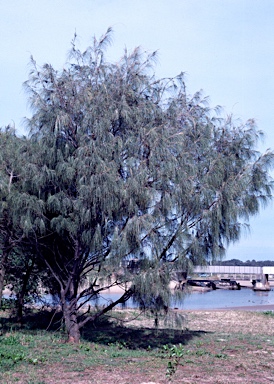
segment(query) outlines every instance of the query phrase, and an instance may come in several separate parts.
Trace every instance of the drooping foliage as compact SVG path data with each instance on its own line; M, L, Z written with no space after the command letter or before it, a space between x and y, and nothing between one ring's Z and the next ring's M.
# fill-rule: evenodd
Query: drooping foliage
M0 131L0 290L1 300L4 285L9 285L12 296L16 297L17 305L17 319L21 321L25 297L36 290L39 280L38 266L34 250L31 245L29 238L35 235L39 227L43 204L29 193L29 188L32 172L32 159L35 154L34 145L24 137L20 138L16 136L14 128L9 126Z
M54 287L59 293L68 334L72 341L79 341L79 329L88 321L132 297L143 307L158 311L169 306L171 295L169 284L176 271L186 271L191 265L204 263L222 256L228 244L239 239L243 223L270 199L272 184L268 173L274 155L269 151L262 155L255 150L260 133L251 119L245 124L236 123L231 117L221 117L217 110L212 110L199 92L192 96L188 95L182 74L174 78L157 79L154 72L156 53L147 54L137 47L130 55L126 50L118 63L106 62L105 51L111 39L111 29L99 40L94 39L93 45L81 53L73 39L68 65L59 72L48 64L38 67L35 61L31 60L32 68L29 79L25 84L33 113L28 122L31 143L33 148L21 193L28 196L23 211L29 211L30 226L27 238L38 256L45 264L45 270L55 282ZM124 292L117 301L99 309L95 316L78 312L91 299L97 297L102 290L116 285L123 286Z

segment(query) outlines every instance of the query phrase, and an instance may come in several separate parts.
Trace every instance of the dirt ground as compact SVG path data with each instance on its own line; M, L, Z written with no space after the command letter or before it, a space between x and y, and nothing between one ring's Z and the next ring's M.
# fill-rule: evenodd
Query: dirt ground
M186 316L185 332L195 332L201 337L195 342L185 346L186 356L180 362L174 375L170 378L166 377L162 368L158 370L151 363L144 361L143 366L133 371L130 367L130 361L128 368L106 368L98 367L92 371L93 378L89 383L106 384L142 384L146 383L155 384L165 383L212 384L229 384L233 383L248 384L274 383L274 340L273 336L274 324L274 317L263 316L262 313L237 310L229 311L189 311L183 314ZM147 327L153 326L153 320L148 320L141 325ZM137 319L131 323L140 326ZM85 381L79 383L84 384Z
M75 358L65 358L57 363L37 367L31 377L27 369L12 374L3 384L62 384L157 384L180 383L197 384L253 384L274 383L274 317L271 311L261 312L242 310L220 310L216 311L180 311L184 321L179 334L180 342L183 353L176 363L176 359L173 355L162 354L157 350L147 347L137 358L129 354L125 357L119 356L119 350L123 353L123 346L117 349L117 355L113 357L106 353L99 363L88 366L79 364L79 368L75 370ZM157 337L157 332L152 336L148 333L154 326L154 320L150 318L137 318L124 324L125 334L135 329L140 330L140 334L147 346L154 343L152 337ZM174 369L171 375L167 375L167 369L169 362ZM96 344L91 344L91 353L98 354ZM131 320L133 313L127 310L128 314L124 320ZM159 331L165 331L165 325L160 323ZM170 344L167 338L165 343ZM161 334L164 339L165 333Z

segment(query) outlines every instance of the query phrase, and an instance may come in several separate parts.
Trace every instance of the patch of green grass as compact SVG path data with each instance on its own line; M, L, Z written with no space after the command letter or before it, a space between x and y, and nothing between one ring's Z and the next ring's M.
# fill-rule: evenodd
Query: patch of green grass
M28 343L24 345L21 341L22 335L16 331L15 333L7 334L0 338L0 372L4 372L7 370L14 369L15 365L22 364L37 364L45 359L40 355L38 355L31 352Z
M32 381L27 381L27 383L25 384L46 384L46 382L44 381L34 381L30 380Z
M269 310L267 311L263 311L262 314L266 316L274 317L274 311Z

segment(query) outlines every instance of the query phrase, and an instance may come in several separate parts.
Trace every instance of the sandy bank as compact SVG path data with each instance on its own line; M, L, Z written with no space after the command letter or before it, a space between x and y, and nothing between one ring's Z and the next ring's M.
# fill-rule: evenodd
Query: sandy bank
M248 305L246 306L229 307L221 308L215 308L197 309L178 309L178 311L187 312L217 312L236 311L252 311L250 312L257 311L274 311L274 305Z

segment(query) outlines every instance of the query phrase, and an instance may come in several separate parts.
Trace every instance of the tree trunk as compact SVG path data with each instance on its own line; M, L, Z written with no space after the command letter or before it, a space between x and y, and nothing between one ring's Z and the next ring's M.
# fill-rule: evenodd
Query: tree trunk
M17 322L21 324L19 325L22 325L23 319L23 315L24 299L24 295L19 294L17 299L17 303L16 318Z
M23 319L23 315L24 299L27 292L27 286L31 273L33 269L34 264L33 260L31 260L31 264L27 266L26 272L22 280L22 286L20 291L18 292L17 297L17 321L22 324Z
M131 297L133 293L132 289L128 289L119 299L98 311L94 316L88 316L83 320L80 323L77 318L77 301L75 297L69 301L66 298L65 291L61 289L61 300L64 322L65 320L65 326L68 336L68 343L80 343L80 330L84 325L90 321L94 320L99 317L106 313L115 307L118 303L124 303Z
M70 309L70 305L68 305L66 309L63 312L65 322L66 332L67 330L68 340L66 340L70 343L79 343L80 341L80 332L79 325L77 321L77 317L75 312Z
M61 293L61 298L63 317L65 322L65 326L68 337L67 341L70 343L79 343L80 341L80 330L79 325L77 319L77 304L76 300L67 301L67 300L63 291Z
M4 287L4 281L6 269L8 258L9 252L4 250L2 255L0 269L0 305L1 307L3 291Z
M80 333L79 326L77 322L76 316L70 316L69 322L68 337L68 342L71 343L79 343L80 341Z

